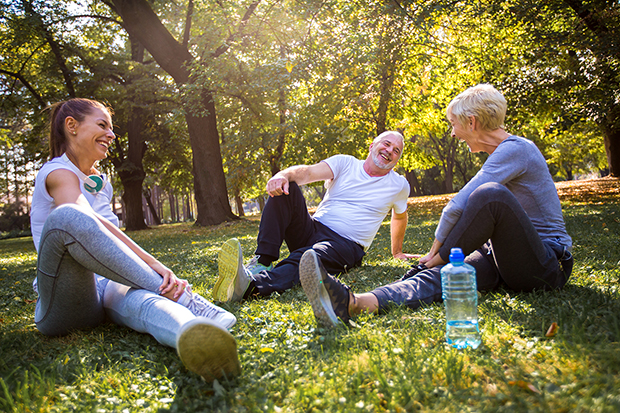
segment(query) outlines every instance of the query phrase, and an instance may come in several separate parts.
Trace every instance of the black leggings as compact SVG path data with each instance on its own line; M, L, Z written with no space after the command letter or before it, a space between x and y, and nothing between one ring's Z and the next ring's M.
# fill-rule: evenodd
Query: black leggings
M486 183L477 188L470 196L461 216L438 252L444 261L448 261L451 248L460 247L466 256L465 262L475 267L478 290L491 290L502 284L515 291L531 291L535 289L557 289L563 287L567 281L572 268L572 257L565 247L556 240L542 240L529 218L515 197L505 186L495 183ZM376 289L372 293L378 298L381 309L390 303L403 304L416 308L423 302L428 303L441 300L440 267L435 267L421 272L409 279L393 283Z

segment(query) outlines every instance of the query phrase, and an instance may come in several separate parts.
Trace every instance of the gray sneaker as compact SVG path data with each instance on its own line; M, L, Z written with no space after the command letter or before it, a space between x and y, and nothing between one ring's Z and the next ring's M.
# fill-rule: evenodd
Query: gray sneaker
M192 293L189 285L186 290L190 298L189 302L186 306L195 316L206 318L218 324L226 329L230 329L237 321L235 316L231 313L215 305L196 293Z
M176 338L176 348L180 358L187 369L196 373L203 377L205 381L212 382L216 379L230 378L240 373L241 369L238 357L236 341L232 335L218 324L209 319L198 317L181 326Z
M237 302L242 300L250 282L250 278L243 265L243 260L241 247L239 242L235 237L225 242L221 247L218 258L219 273L219 277L213 289L213 297L215 301L224 302Z
M350 288L342 283L334 277L328 274L314 250L308 249L302 256L299 267L300 275L300 282L305 293L311 305L318 324L325 327L335 327L342 323L348 326L350 318L348 310L350 298Z
M259 256L254 256L248 263L245 267L246 273L246 274L250 275L254 275L259 273L263 271L271 271L274 267L273 263L268 266L266 266L258 262Z

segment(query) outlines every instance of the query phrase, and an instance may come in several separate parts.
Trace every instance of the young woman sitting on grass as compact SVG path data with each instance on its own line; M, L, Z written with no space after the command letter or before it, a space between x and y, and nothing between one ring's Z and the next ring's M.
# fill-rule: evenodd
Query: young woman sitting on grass
M384 311L392 304L404 304L412 308L441 299L441 284L440 269L448 260L451 248L460 247L466 255L466 262L476 268L478 290L490 290L502 285L516 291L531 291L535 289L558 289L564 286L572 271L573 261L571 253L572 241L566 230L558 194L544 158L534 143L524 138L509 134L503 127L507 106L504 98L492 85L482 84L468 89L456 97L447 107L447 117L452 126L452 135L466 142L471 152L485 152L490 155L480 170L444 208L430 252L398 281L363 294L354 294L335 278L327 274L310 250L300 261L300 280L313 308L316 317L321 324L333 326L359 313Z
M52 105L50 119L50 161L43 165L36 178L31 210L31 226L34 243L38 253L37 276L33 284L38 296L35 312L35 325L44 335L61 336L75 330L95 327L107 319L140 332L149 333L160 343L176 348L181 359L188 369L199 374L208 381L225 376L231 376L240 372L235 340L227 330L236 323L235 316L209 302L196 293L192 293L187 281L178 279L173 272L144 250L118 229L118 219L111 209L112 186L96 169L97 163L106 157L109 146L115 138L110 110L99 102L86 99L72 99Z

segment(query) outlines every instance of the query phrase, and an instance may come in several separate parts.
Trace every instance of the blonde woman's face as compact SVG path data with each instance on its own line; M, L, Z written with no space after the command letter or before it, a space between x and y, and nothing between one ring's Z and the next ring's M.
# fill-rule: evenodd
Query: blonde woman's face
M473 128L473 124L469 123L463 126L455 115L451 114L447 117L452 126L451 136L455 137L465 142L468 146L471 152L479 152L483 149L478 148L476 143L477 141L475 132Z
M452 127L451 136L457 138L461 140L465 140L466 135L467 137L467 132L466 128L462 125L455 115L451 114L448 117L449 122L450 122Z

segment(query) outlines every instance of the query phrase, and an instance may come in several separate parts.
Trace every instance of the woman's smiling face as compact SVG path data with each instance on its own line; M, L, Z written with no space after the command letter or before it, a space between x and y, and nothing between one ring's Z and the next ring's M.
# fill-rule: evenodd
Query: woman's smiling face
M74 123L67 125L67 132L70 150L73 154L87 156L96 160L100 160L105 158L110 145L115 138L111 117L107 110L100 108L94 107L90 113L84 117L83 121Z
M467 144L471 152L479 152L484 150L476 144L477 140L474 125L475 118L472 116L469 124L465 125L461 124L459 120L456 116L451 113L448 117L448 119L452 126L451 136L463 141Z

